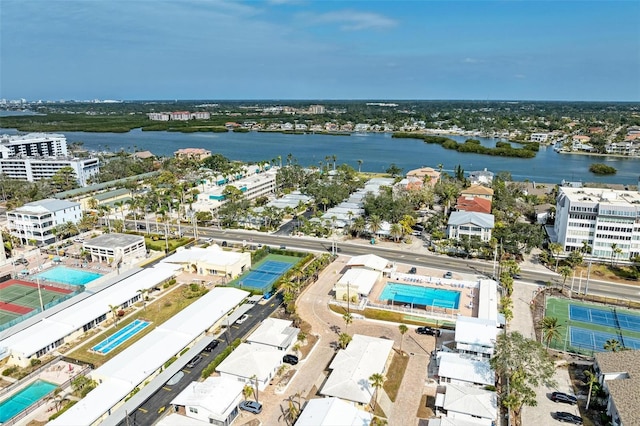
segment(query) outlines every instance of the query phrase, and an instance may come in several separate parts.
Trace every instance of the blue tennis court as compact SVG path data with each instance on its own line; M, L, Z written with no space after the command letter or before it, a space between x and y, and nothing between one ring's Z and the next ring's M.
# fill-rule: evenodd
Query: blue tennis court
M273 284L287 271L294 265L291 263L278 261L268 260L250 271L238 280L238 286L243 289L259 291L263 292L268 291Z
M614 308L613 310L569 304L569 318L574 321L578 321L627 330L640 332L640 316L638 316L618 311Z
M599 351L604 351L604 346L607 341L612 339L616 340L625 347L631 349L640 349L640 339L622 336L622 342L620 336L616 334L590 330L579 327L571 326L569 327L570 335L570 344L581 348Z

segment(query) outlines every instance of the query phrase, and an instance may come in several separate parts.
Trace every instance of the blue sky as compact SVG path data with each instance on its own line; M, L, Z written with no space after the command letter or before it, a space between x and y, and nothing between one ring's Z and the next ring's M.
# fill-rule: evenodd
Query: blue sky
M613 101L640 101L640 2L634 0L584 1L418 1L316 1L294 0L251 1L63 0L2 0L0 11L0 97L10 99L319 99L479 99Z

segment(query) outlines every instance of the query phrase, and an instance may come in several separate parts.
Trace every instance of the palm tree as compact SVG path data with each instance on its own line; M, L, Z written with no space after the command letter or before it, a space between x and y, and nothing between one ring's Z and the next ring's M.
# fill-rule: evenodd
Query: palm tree
M302 405L300 393L299 392L285 399L287 405L285 409L282 405L280 407L282 412L281 417L280 415L279 420L283 420L289 425L293 425L297 419L301 412Z
M382 219L378 216L376 215L372 215L369 219L369 229L375 241L376 236L378 232L381 228L382 223Z
M360 216L355 218L351 227L352 231L355 232L357 237L360 237L363 232L365 231L366 227L366 221L364 217Z
M117 315L118 306L116 305L109 305L109 310L110 308L114 321L114 327L117 327L118 318Z
M363 164L363 160L362 159L358 159L357 161L358 165L358 173L361 173L361 165Z
M258 379L256 375L254 374L250 379L254 385L254 389L253 389L256 403L257 402L259 402L258 397L259 394L258 389Z
M561 266L558 271L561 276L563 277L562 290L564 290L565 284L567 279L573 272L572 268L568 266Z
M345 332L348 332L348 327L353 321L353 317L351 313L347 312L343 315L343 319L345 322Z
M68 393L62 393L63 389L59 387L54 390L54 392L45 398L48 401L52 401L54 404L56 412L60 410L62 405L65 401L70 401L70 397Z
M614 256L616 255L616 251L618 248L617 243L612 243L611 246L611 265L613 268L614 264Z
M548 349L551 342L555 339L561 339L560 329L560 325L558 323L558 318L554 317L544 317L540 323L538 328L543 332L543 342L544 340Z
M252 397L254 393L253 388L251 385L247 384L248 385L245 385L242 391L243 396L245 400L247 400L251 397Z
M401 340L400 351L402 354L402 349L404 336L407 331L408 331L408 327L404 324L399 324L398 327L399 331L401 335Z
M383 374L379 373L374 373L369 377L369 381L374 388L374 394L373 403L374 401L373 409L374 413L377 404L377 400L379 389L383 386L384 382L386 379Z
M557 243L550 243L549 245L549 249L553 255L556 260L555 270L558 271L559 255L563 250L563 248L561 244Z
M390 227L390 233L392 237L393 237L395 242L398 242L399 240L403 235L404 231L402 225L398 223L393 223Z
M352 338L349 334L345 333L340 333L338 341L340 348L345 349L348 345L351 342Z
M588 399L587 398L586 408L588 411L590 404L590 402L593 391L593 386L599 384L599 381L597 375L590 370L584 370L583 373L584 373L587 380L585 384L589 386Z
M603 346L603 349L606 351L616 352L621 351L622 347L619 341L615 339L608 339Z

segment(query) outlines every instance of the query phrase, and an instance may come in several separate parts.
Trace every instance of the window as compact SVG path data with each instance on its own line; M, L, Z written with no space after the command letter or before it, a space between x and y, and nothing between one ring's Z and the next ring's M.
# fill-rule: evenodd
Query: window
M198 412L197 408L191 407L189 407L189 411L192 413L197 414Z

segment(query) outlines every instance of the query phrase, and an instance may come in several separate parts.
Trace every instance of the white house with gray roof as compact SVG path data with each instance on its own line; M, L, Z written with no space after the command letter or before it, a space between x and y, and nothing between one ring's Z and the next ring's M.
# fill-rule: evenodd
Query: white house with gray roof
M26 245L30 241L35 241L37 245L44 245L54 243L56 238L53 231L56 226L69 222L74 223L78 223L82 216L81 208L79 203L64 200L50 199L45 199L29 203L24 205L6 213L8 230L14 236L18 238Z
M484 242L488 242L491 238L492 229L494 228L494 216L491 214L462 211L456 211L451 213L449 218L447 230L448 234L448 238L459 240L466 237L477 238Z

